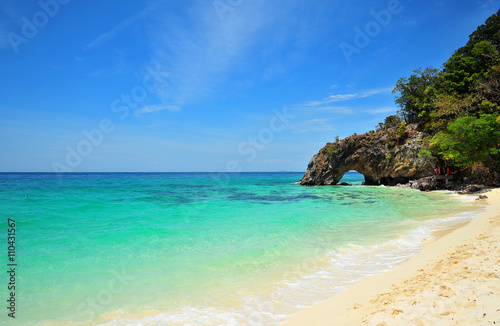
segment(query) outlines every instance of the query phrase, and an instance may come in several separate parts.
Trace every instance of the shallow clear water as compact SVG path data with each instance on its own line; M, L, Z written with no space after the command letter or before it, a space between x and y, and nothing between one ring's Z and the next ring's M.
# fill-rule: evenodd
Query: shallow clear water
M242 174L174 173L155 174L139 173L109 174L0 174L0 210L3 219L12 218L17 222L17 286L18 309L15 323L22 325L50 322L117 325L159 325L191 322L195 324L276 324L301 308L332 296L350 284L367 276L390 269L421 249L421 242L432 230L453 226L473 218L478 209L450 193L424 193L407 189L356 186L302 187L297 184L303 173L254 173ZM356 173L347 173L343 181L358 185L364 178ZM1 295L6 298L7 290L3 285Z

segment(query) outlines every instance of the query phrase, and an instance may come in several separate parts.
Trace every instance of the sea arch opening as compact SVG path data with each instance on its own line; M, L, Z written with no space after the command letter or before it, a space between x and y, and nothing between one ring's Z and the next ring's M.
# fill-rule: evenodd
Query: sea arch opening
M379 180L375 178L370 175L363 173L355 169L351 169L341 174L339 179L338 184L344 185L352 183L350 181L349 175L350 176L357 177L358 175L363 177L364 180L362 184L365 185L380 185L380 184Z

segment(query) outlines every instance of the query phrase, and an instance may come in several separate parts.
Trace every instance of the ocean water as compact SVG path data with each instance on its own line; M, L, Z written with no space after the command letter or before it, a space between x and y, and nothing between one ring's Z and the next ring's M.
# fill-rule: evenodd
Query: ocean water
M474 218L482 207L451 193L439 192L425 193L408 189L361 186L362 175L349 171L342 180L354 186L302 187L297 184L303 173L257 173L235 174L185 173L27 174L0 174L0 208L6 240L8 218L16 220L16 319L8 318L6 309L0 320L7 325L277 325L305 306L331 297L351 284L371 275L387 271L422 249L422 240L431 238L431 231L454 227ZM8 298L8 273L3 274L0 298ZM4 240L4 268L7 264L7 245Z

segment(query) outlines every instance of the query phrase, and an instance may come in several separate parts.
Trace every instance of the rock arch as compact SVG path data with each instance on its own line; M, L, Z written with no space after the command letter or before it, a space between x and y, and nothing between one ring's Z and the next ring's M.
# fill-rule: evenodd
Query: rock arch
M383 131L375 133L349 137L335 143L328 143L311 159L306 172L300 183L307 186L320 185L336 185L346 172L354 170L364 175L366 185L376 185L380 184L391 185L408 182L408 180L422 178L432 174L432 163L418 157L422 142L426 134L415 130L410 130L409 137L392 149L388 149L387 132Z

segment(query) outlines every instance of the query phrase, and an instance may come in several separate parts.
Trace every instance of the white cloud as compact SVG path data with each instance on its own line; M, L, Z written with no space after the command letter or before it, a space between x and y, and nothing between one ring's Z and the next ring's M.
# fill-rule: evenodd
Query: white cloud
M326 118L327 119L315 119L307 120L301 123L291 125L289 129L294 130L294 133L299 133L299 134L311 132L317 132L332 131L336 129L332 126L334 125L329 124L330 119Z
M345 106L319 106L317 107L307 107L308 110L313 109L318 111L322 111L338 113L343 114L353 114L354 112L354 110L349 107Z
M383 108L371 109L365 110L366 113L375 114L379 114L384 113L393 112L397 111L397 109L393 107L381 107Z
M200 1L187 8L182 21L179 15L168 11L157 12L154 23L155 28L151 29L150 37L153 49L152 61L166 67L171 75L168 84L158 89L157 94L164 102L182 105L199 99L211 94L214 89L222 82L226 81L236 66L246 63L252 59L248 57L254 46L263 36L268 35L264 30L275 20L274 14L262 7L271 5L262 1L252 2L244 2L238 6L221 21L211 1Z
M390 93L393 88L389 87L387 88L381 88L363 91L355 93L347 94L338 94L330 95L322 100L312 101L305 104L307 106L313 107L326 105L330 103L347 101L356 99L365 98L380 94Z
M342 114L353 114L354 112L351 107L341 106L301 106L303 107L299 107L296 109L303 110L308 110L321 111L337 113Z
M327 111L334 112L342 114L353 114L354 112L351 108L347 107L339 107L329 106L325 106L323 107L316 107L315 109L323 111Z
M164 110L167 110L171 112L176 112L181 110L181 108L177 106L157 105L155 106L147 106L140 109L134 111L134 116L139 116L143 114L156 112Z

